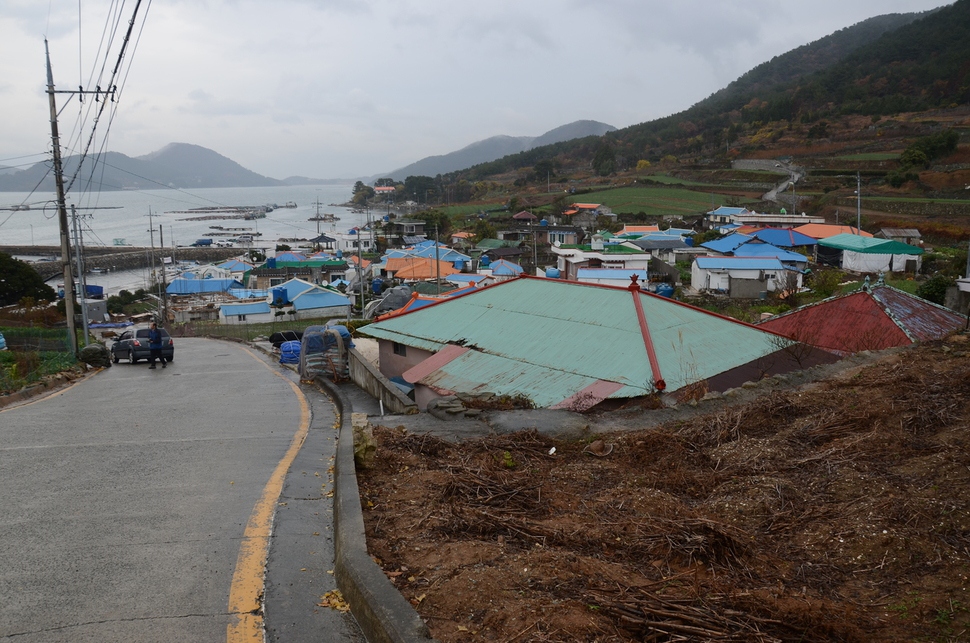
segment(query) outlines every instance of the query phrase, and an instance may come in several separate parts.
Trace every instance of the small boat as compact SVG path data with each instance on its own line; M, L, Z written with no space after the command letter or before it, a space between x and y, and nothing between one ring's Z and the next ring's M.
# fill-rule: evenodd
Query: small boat
M297 206L296 202L292 201L287 201L283 207L286 208L296 208Z

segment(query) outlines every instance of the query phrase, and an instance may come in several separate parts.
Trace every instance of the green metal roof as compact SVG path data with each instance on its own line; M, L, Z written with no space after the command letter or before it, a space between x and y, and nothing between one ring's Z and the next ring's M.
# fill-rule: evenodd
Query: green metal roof
M881 239L846 233L819 240L818 245L867 254L896 254L919 255L924 253L923 249L894 240Z
M616 383L620 388L607 397L634 397L652 392L655 378L634 301L639 299L659 370L669 392L724 372L779 350L791 342L772 333L665 298L623 288L524 276L361 328L363 334L435 352L453 344L472 349L438 369L431 377L438 387L457 391L486 390L497 393L524 394L541 406L564 399L599 381Z
M521 243L517 241L514 242L495 239L482 239L475 247L479 249L487 250L505 247L512 247L517 246Z

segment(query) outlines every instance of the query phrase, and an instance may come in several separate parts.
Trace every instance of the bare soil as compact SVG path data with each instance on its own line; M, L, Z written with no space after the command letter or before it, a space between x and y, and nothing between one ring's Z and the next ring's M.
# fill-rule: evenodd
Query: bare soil
M441 641L563 642L676 641L970 641L970 440L970 344L964 334L940 343L898 352L885 360L809 386L779 390L747 402L656 426L599 434L609 455L591 455L597 444L560 442L531 431L456 444L392 427L377 427L378 451L374 467L358 471L369 551Z

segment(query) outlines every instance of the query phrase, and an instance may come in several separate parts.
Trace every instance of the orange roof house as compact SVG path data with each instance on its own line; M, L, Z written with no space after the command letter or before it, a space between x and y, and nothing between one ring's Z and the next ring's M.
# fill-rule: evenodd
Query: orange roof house
M349 264L355 264L359 261L362 268L366 268L371 265L372 262L369 260L361 257L353 256L346 256L345 261Z
M436 261L430 258L408 256L410 257L388 257L386 266L383 270L390 276L398 279L411 281L433 279L459 273L452 263L444 261Z
M816 239L825 239L840 234L853 234L860 235L864 237L874 237L870 233L863 231L851 226L847 226L828 224L822 224L811 223L793 228L796 231Z

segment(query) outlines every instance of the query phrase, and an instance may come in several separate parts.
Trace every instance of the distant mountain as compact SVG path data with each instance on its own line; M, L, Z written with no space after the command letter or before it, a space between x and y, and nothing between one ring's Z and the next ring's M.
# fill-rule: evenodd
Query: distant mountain
M485 163L510 155L526 151L537 147L589 136L600 136L608 132L616 131L615 127L604 123L588 120L580 120L551 130L537 137L516 137L504 135L494 136L471 144L457 151L442 155L427 157L409 165L391 172L378 175L372 178L389 177L402 182L409 176L434 176L447 173Z
M666 155L706 157L723 156L740 134L769 122L785 121L809 126L823 119L850 113L876 115L970 103L970 79L965 62L970 58L970 0L958 0L954 4L922 13L890 14L868 19L776 57L752 69L726 87L682 112L608 133L599 144L579 139L534 149L474 167L460 175L464 180L478 180L532 165L543 160L553 160L565 166L590 166L598 155L615 156L615 165L620 168L635 164L638 159L658 160Z
M170 187L182 189L224 187L259 187L284 185L284 182L257 174L244 168L237 163L205 147L181 143L172 143L157 151L134 158L113 151L86 159L79 173L78 166L79 156L69 156L63 160L65 182L70 183L74 179L73 189L83 191L94 190L103 191ZM0 173L0 191L32 191L39 185L40 190L55 191L54 179L47 161L10 174Z
M283 183L287 185L340 185L354 182L354 179L339 178L337 179L318 179L301 176L291 176L282 180Z

